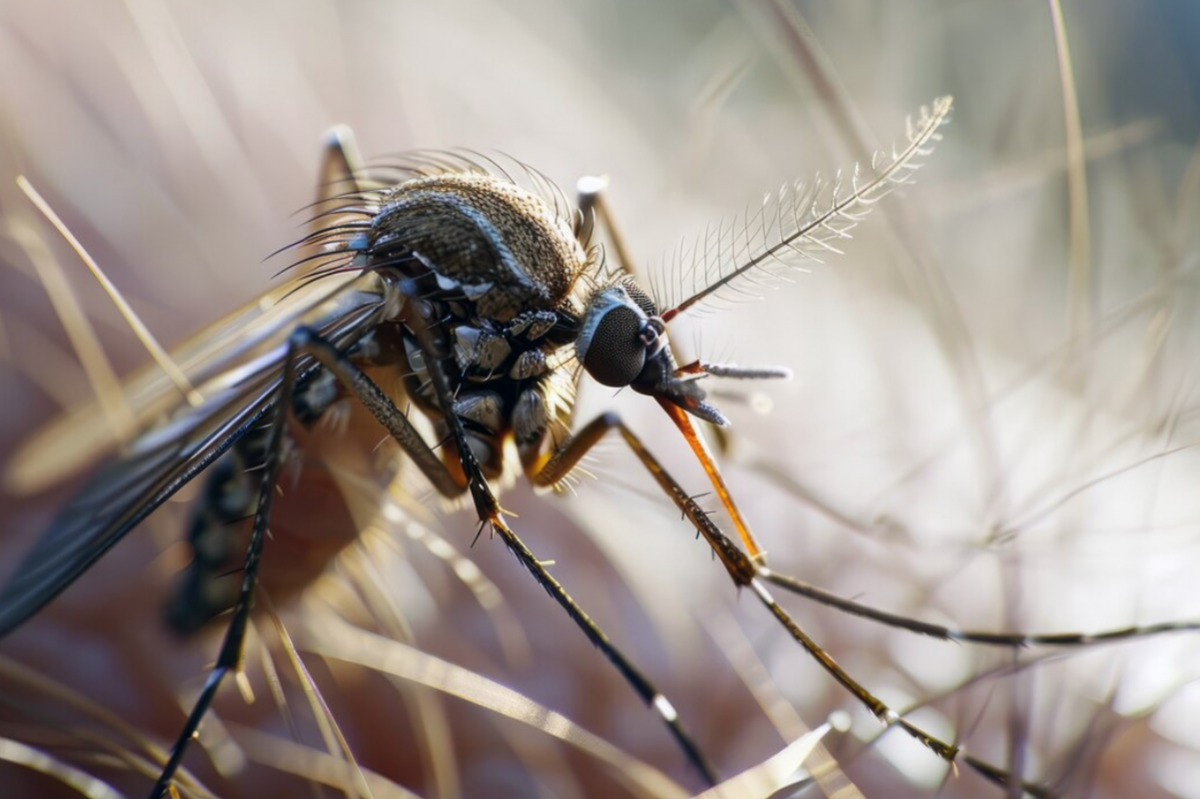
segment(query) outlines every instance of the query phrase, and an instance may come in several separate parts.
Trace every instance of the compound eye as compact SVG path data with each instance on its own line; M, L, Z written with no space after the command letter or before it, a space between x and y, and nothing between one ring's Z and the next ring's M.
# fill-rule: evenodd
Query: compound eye
M637 311L627 305L614 304L603 311L596 322L582 355L582 362L587 371L601 384L612 387L627 387L639 376L646 362L647 348L639 336L646 320Z
M647 317L654 317L660 314L654 300L641 287L632 276L628 276L622 280L620 284L627 294L643 311Z

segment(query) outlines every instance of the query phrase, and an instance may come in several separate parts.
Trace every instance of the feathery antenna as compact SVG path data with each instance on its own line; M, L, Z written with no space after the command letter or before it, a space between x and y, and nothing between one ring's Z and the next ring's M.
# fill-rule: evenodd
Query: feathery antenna
M843 194L843 179L839 173L830 183L818 178L808 185L801 182L783 186L775 196L767 195L757 213L746 212L741 221L706 232L693 251L693 264L681 281L693 280L693 295L661 315L666 322L743 278L752 282L756 273L778 278L778 268L799 269L797 261L818 260L817 254L823 251L838 253L835 241L849 238L850 232L865 216L873 205L899 186L910 184L923 159L932 152L932 145L942 137L938 129L947 122L952 106L952 97L944 96L921 110L916 124L909 119L906 144L900 151L893 148L889 159L877 152L870 165L874 177L862 185L857 164L851 176L849 194ZM695 286L702 280L706 283L701 289Z

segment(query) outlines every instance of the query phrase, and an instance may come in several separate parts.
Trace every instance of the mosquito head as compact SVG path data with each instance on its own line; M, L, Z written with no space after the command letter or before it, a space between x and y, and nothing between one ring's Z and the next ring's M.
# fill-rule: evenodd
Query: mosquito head
M719 426L726 426L730 423L720 411L705 401L706 395L698 381L711 375L740 379L785 378L790 374L786 369L770 367L749 368L728 364L715 364L698 361L677 368L667 338L666 323L680 313L678 308L662 312L630 276L596 290L588 300L576 341L576 355L586 370L600 383L614 387L630 387L636 392L653 397L685 438L730 516L752 558L761 558L763 554L727 487L711 451L693 421L693 416Z
M680 377L668 346L665 323L652 299L629 277L597 291L589 300L576 344L577 356L590 375L603 385L614 387L631 387L634 391L667 401L700 418L724 427L729 422L716 408L705 402L705 393L696 380L704 374L692 374Z

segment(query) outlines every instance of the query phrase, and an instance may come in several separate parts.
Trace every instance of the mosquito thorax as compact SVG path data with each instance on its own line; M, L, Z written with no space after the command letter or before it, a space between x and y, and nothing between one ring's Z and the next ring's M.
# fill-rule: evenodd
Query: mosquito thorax
M504 179L487 174L447 174L409 180L396 186L384 196L374 217L366 245L369 250L368 268L394 267L409 274L432 276L434 290L467 303L478 317L501 323L509 322L525 311L554 309L569 298L576 281L587 265L587 255L576 239L569 215L537 194Z
M493 174L437 174L405 181L380 193L366 234L350 246L360 252L364 268L378 272L404 298L394 317L408 395L444 435L445 412L430 375L429 357L437 358L454 398L452 410L463 425L467 443L488 479L503 473L505 441L512 439L525 462L533 460L552 421L561 417L570 400L561 368L577 335L584 280L597 265L577 239L565 199L539 194ZM423 345L407 321L415 313L433 340ZM457 457L453 448L444 448L443 457L451 461Z

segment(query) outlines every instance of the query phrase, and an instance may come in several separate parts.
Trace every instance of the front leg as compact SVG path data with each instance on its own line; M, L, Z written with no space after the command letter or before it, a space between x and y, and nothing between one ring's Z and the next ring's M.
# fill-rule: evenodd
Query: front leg
M489 525L526 569L566 612L569 617L612 664L643 701L658 714L688 759L711 786L719 781L718 774L684 727L674 706L613 642L569 594L503 519L503 511L492 492L470 447L461 421L453 411L453 397L441 360L445 355L432 329L435 322L432 306L419 300L409 304L405 322L416 337L423 351L429 375L452 438L456 446L480 522L480 530Z
M779 623L822 667L885 725L898 727L945 760L953 764L960 759L997 784L1006 785L1014 782L1012 775L998 767L962 752L960 748L936 737L906 719L854 679L813 639L807 634L775 600L766 586L766 581L778 582L779 576L741 550L683 488L616 413L607 412L594 419L552 453L538 466L531 467L529 477L538 486L553 486L564 478L609 430L616 429L662 490L705 539L738 588L748 587ZM1020 782L1021 789L1035 797L1051 795L1041 786Z
M740 587L748 586L756 577L756 569L751 560L722 533L710 537L706 532L716 528L708 515L650 452L615 412L606 412L595 418L553 452L545 462L528 476L536 486L550 487L564 479L587 453L612 429L617 429L663 491L706 538L716 555L720 558L736 585Z
M283 463L283 449L288 412L299 372L304 372L303 358L315 359L332 374L376 417L440 492L449 497L460 496L464 489L387 395L351 360L320 334L308 328L299 328L289 338L282 379L277 390L263 460L264 472L254 513L253 525L242 568L242 580L218 658L200 695L197 699L150 795L150 799L165 797L189 743L193 739L225 676L236 671L240 663L276 486Z

